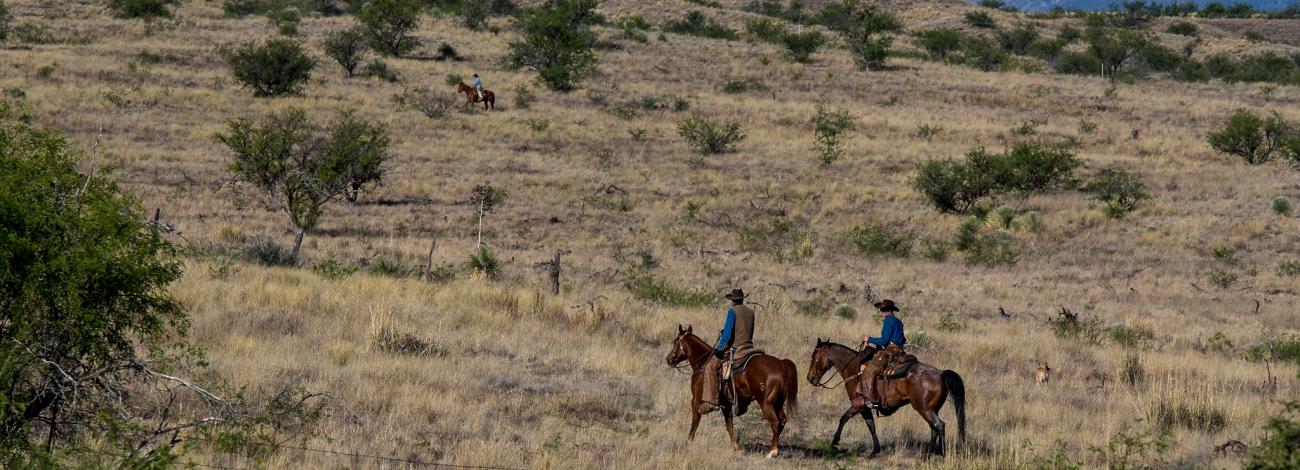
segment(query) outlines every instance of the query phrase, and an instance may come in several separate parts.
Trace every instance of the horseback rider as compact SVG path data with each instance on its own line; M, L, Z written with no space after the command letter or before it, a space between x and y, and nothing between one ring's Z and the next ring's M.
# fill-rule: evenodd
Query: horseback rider
M728 352L733 352L733 357L742 357L753 349L754 311L744 304L745 294L741 288L735 288L724 297L732 302L732 306L727 312L724 327L714 348L713 353L705 364L701 402L699 412L703 415L714 410L719 405L720 379L720 370Z
M893 314L899 311L892 300L885 299L873 304L880 312L883 318L881 337L874 337L864 336L863 341L876 352L882 349L889 349L899 352L903 352L906 341L903 322ZM866 406L877 409L881 408L882 398L877 395L876 384L885 368L881 367L873 367L873 361L864 366L863 371Z
M479 100L483 100L483 90L482 83L481 79L477 73L473 74L472 86L476 92Z

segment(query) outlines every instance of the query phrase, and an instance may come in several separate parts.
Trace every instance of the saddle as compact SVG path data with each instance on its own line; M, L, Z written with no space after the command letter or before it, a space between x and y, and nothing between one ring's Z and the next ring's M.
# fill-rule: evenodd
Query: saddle
M723 364L722 370L723 380L729 380L735 374L743 372L751 360L755 357L766 354L762 349L751 348L741 351L742 355L735 356L733 351L733 356Z
M907 374L911 367L919 362L918 358L914 355L910 354L901 354L894 359L891 363L887 365L881 376L882 379L897 379L904 378Z

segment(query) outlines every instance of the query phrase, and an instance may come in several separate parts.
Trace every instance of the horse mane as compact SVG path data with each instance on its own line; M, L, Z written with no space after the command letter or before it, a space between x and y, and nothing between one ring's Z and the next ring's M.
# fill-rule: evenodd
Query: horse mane
M828 341L824 343L822 343L828 346L846 350L850 352L856 352L855 350L845 345L833 342Z

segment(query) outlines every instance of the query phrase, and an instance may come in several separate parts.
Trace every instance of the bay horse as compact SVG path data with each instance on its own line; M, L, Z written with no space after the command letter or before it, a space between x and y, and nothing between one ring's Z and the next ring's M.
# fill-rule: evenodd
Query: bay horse
M910 404L931 428L930 450L941 456L944 452L945 424L938 415L949 394L952 395L958 426L959 440L965 443L966 411L964 382L960 375L950 370L940 370L928 364L916 362L901 379L882 380L878 383L877 392L883 395L882 409L877 412L883 417L891 415L900 408ZM849 408L841 417L831 445L837 446L844 425L854 416L861 415L867 423L873 441L873 450L868 457L877 455L881 450L870 408L866 408L861 368L869 361L875 361L877 365L883 365L890 357L889 353L872 351L860 356L858 351L846 346L818 338L811 359L807 379L813 385L828 388L820 379L830 369L835 369L841 377L850 402Z
M727 393L720 394L720 407L731 442L733 453L739 449L730 402L735 399L736 417L745 414L750 403L757 402L771 427L772 435L767 458L774 458L778 452L779 437L787 422L789 414L796 413L798 385L797 368L793 361L763 354L752 358L744 370L733 375L735 397L726 397ZM678 333L666 358L668 366L679 367L683 361L688 362L692 371L690 384L692 397L690 406L692 419L687 441L689 445L693 440L702 415L698 411L702 395L704 367L714 348L694 334L691 326L678 326Z
M483 95L481 99L475 89L462 81L457 84L457 91L466 95L467 105L479 102L483 103L485 109L495 109L495 98L493 92L485 88L481 91Z

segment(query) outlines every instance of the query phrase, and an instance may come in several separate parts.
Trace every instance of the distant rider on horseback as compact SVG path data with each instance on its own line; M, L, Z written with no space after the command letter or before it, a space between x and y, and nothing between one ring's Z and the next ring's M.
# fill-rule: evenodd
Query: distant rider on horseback
M482 82L478 74L476 72L473 76L472 86L476 92L480 101L483 99L483 89Z
M732 306L727 312L724 327L714 348L713 353L704 366L702 395L698 413L705 414L715 410L719 403L720 379L720 370L728 352L734 351L734 357L739 358L753 350L754 311L744 304L745 294L742 289L736 288L724 297L732 302Z
M899 311L892 300L885 299L873 305L880 310L883 320L882 332L880 337L872 337L864 336L863 340L868 346L877 350L888 348L902 352L906 342L903 323L893 313ZM866 391L865 397L867 401L866 406L877 409L881 408L881 399L876 389L876 383L884 368L863 369L863 380Z

